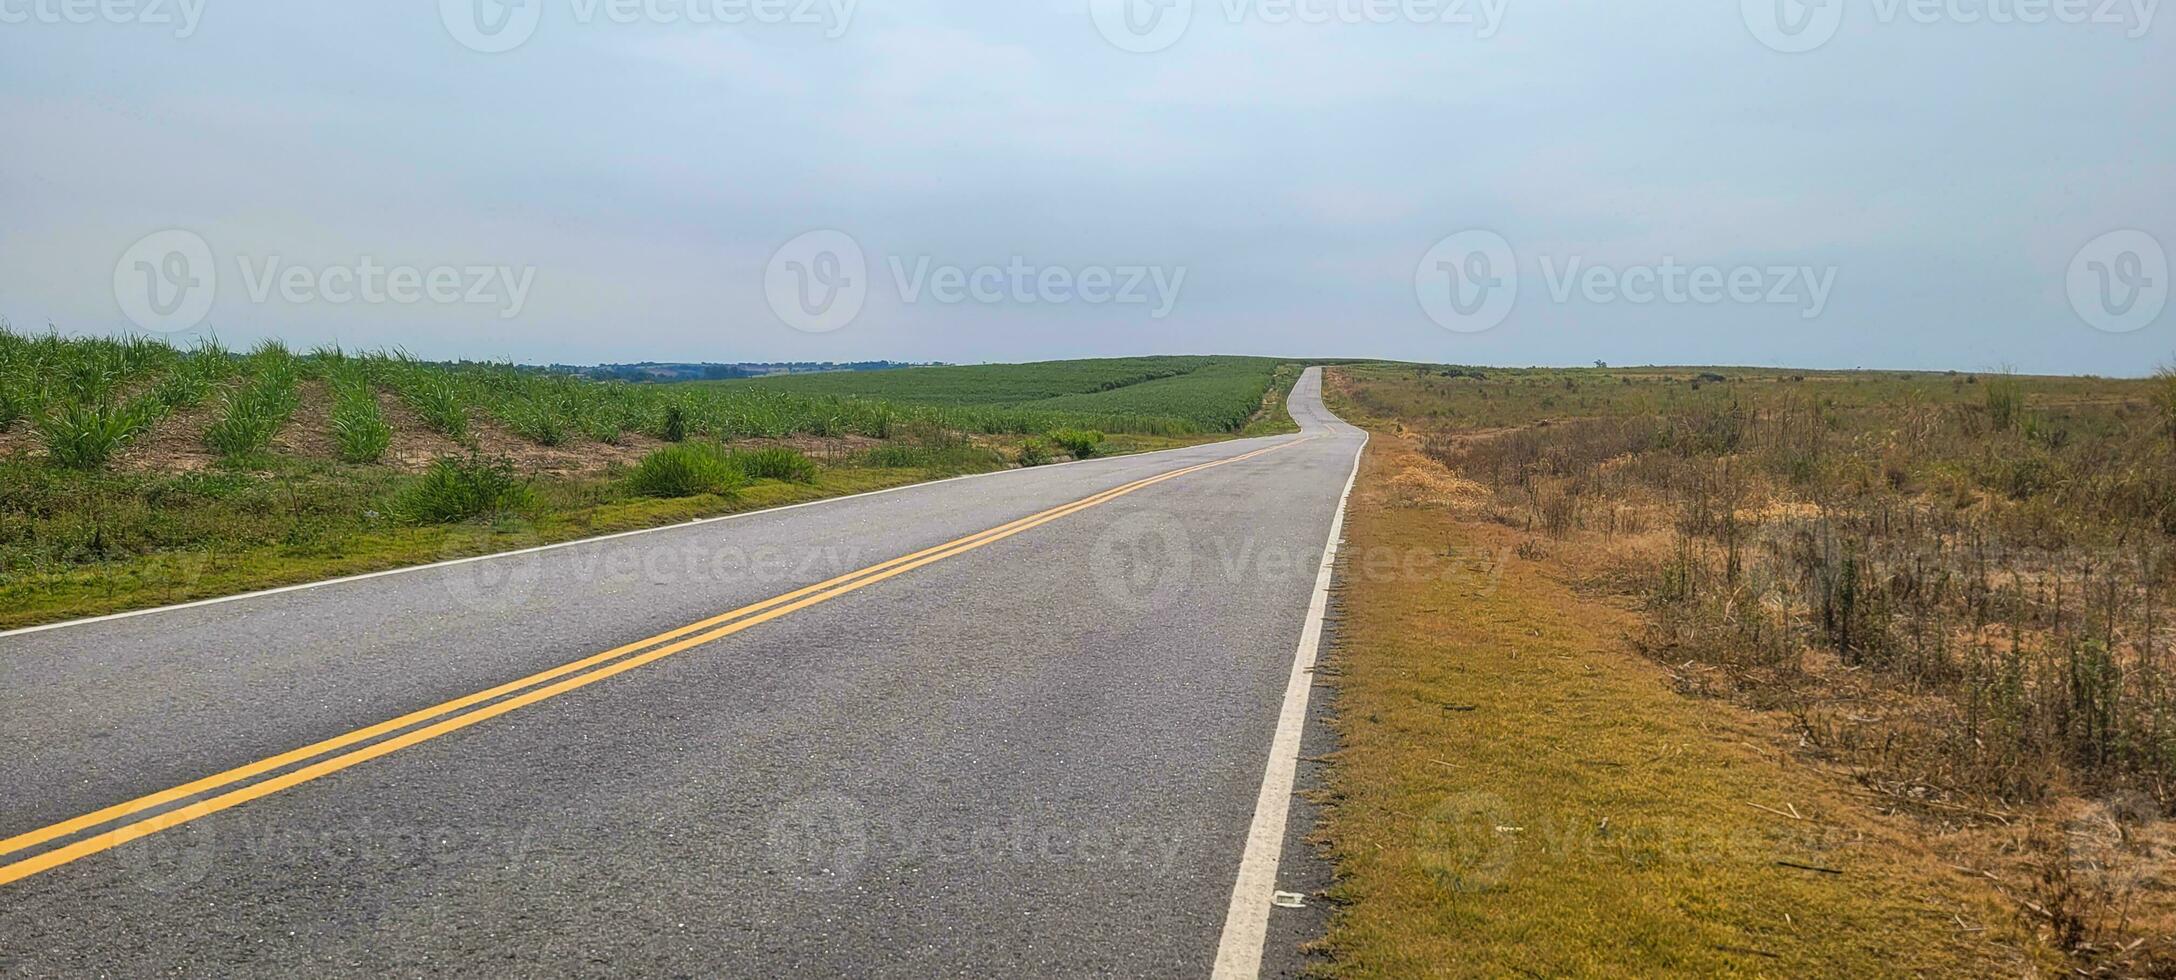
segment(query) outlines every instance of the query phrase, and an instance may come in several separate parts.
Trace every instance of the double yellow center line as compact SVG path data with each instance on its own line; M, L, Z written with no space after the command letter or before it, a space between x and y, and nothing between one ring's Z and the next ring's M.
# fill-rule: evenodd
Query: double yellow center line
M1 886L159 832L294 787L686 651L913 570L987 545L1157 484L1204 470L1250 459L1306 441L1304 437L1256 451L1162 473L908 555L902 556L516 680L293 750L0 841L0 858L119 821L114 828L0 867ZM271 773L280 774L172 809L158 809ZM283 769L314 759L319 761L281 773ZM157 809L139 821L127 819Z

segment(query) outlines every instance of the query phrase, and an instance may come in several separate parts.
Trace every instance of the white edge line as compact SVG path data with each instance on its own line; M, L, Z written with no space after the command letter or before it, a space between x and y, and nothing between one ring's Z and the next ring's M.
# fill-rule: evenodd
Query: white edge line
M206 607L413 573L607 542L630 537L761 516L974 479L1029 472L1042 472L1085 463L1111 462L1248 442L1277 436L1236 438L1181 447L1034 467L1002 470L923 481L870 491L603 535L529 548L409 566L163 606L1 631L0 639Z
M1259 977L1296 773L1298 759L1331 586L1348 503L1370 437L1363 428L1363 437L1333 520L1284 697L1282 707L1211 974L1213 980L1255 980Z

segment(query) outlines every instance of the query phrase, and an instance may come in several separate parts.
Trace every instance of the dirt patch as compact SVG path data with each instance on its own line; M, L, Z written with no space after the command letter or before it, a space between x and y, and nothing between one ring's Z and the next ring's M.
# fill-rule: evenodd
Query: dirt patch
M667 443L634 431L621 433L617 443L601 443L573 433L563 446L539 446L490 418L473 418L470 424L471 445L436 432L396 394L376 391L381 413L393 432L381 465L403 473L423 473L438 459L476 454L509 460L517 470L528 474L561 477L596 476L616 466L630 466ZM204 443L204 435L222 412L217 391L197 406L169 414L115 458L114 468L131 472L192 472L210 469L220 457ZM274 452L296 458L336 462L339 457L331 417L336 398L328 383L314 379L300 383L298 409L271 442ZM840 464L885 442L873 438L854 435L833 437L799 436L789 438L738 440L727 444L735 448L786 447L823 463ZM26 420L0 433L0 456L43 457L42 443Z
M28 420L18 420L15 424L4 431L0 431L0 455L11 456L43 456L43 445L32 425Z
M219 455L205 444L205 436L210 427L221 417L223 410L219 391L214 391L197 405L171 412L116 456L113 462L114 468L130 472L196 472L209 469L219 461Z
M298 408L288 422L272 439L271 446L274 451L304 458L331 460L338 459L338 448L331 431L331 413L334 403L334 394L325 382L317 380L307 380L298 385Z
M600 443L573 436L560 446L541 446L488 419L474 419L469 427L477 449L485 457L508 459L517 470L532 474L558 476L595 475L615 465L626 465L637 461L661 443L633 434L623 433L619 445Z
M1486 502L1490 495L1486 488L1435 465L1409 465L1395 468L1385 479L1385 485L1397 505L1411 507L1437 506L1464 509L1474 507Z
M392 436L382 464L404 472L415 473L428 468L434 460L443 457L464 455L467 451L465 446L431 429L418 414L396 396L383 390L376 393L382 415L392 430Z

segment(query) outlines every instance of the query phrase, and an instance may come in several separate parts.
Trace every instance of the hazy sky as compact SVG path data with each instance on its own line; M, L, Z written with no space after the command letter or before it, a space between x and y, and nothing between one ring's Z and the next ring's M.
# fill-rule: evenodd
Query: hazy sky
M2140 373L2176 354L2164 244L2176 246L2176 29L2153 0L1696 0L1674 3L1409 0L1017 0L976 4L878 0L466 0L341 4L215 0L0 0L0 311L20 330L214 329L232 346L261 338L531 361L896 359L972 362L1173 351L1362 356L1481 363L1728 363Z

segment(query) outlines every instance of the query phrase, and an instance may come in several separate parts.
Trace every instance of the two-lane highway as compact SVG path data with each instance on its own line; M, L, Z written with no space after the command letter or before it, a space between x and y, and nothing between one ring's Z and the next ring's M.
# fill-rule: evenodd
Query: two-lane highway
M1290 397L1302 434L1016 471L313 587L0 636L0 974L664 974L679 975L1249 975L1288 837L1282 826L1327 577L1323 566L1363 436L1321 408L1319 370L1308 370Z

